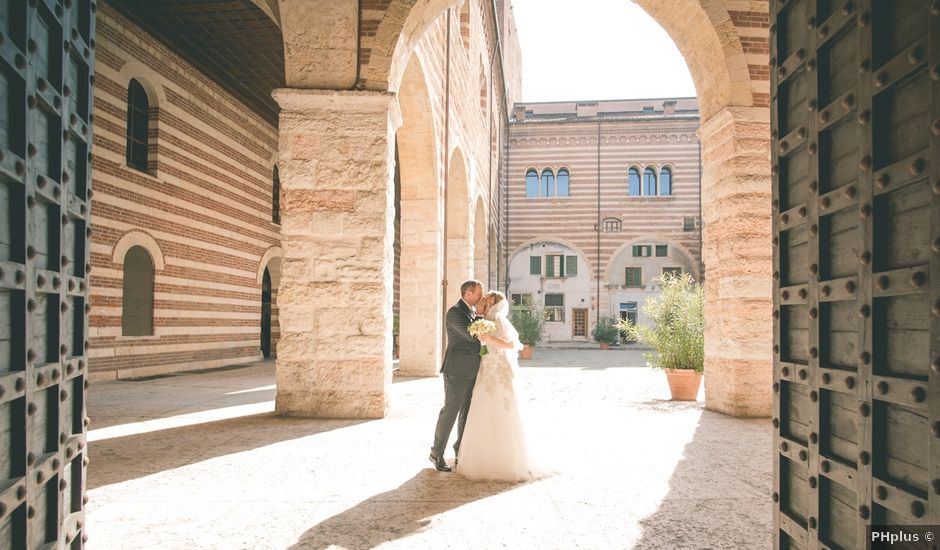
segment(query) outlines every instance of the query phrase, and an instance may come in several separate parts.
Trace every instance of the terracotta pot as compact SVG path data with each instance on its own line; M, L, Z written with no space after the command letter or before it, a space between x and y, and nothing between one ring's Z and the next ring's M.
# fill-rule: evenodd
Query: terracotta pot
M672 400L691 401L696 400L702 378L702 374L690 369L669 369L665 369Z
M524 345L520 353L520 359L531 359L534 351L534 347L529 345Z
M600 342L600 349L603 350L609 350L609 343L605 342Z

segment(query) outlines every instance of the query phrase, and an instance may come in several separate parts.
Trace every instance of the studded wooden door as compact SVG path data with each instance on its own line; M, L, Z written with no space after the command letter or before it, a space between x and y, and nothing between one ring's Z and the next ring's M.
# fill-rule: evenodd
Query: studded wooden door
M88 325L87 305L89 249L88 245L92 87L95 3L88 0L0 0L0 247L0 440L0 548L82 548L84 535L85 421L86 348Z
M776 447L774 492L775 548L864 548L867 524L940 524L940 140L940 2L925 0L772 0L771 6L774 250L774 422Z

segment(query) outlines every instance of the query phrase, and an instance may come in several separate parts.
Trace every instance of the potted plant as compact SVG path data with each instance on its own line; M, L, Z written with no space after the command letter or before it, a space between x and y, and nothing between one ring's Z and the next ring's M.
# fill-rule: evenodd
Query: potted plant
M702 286L695 283L688 274L667 274L663 276L661 295L646 300L643 310L651 320L648 325L639 326L626 320L620 322L619 327L626 335L652 347L655 352L644 354L650 366L665 369L673 400L695 400L700 386L704 364L704 292Z
M620 331L614 320L608 317L605 317L600 319L594 328L591 333L593 338L599 343L602 350L608 350L610 345L618 342L620 337Z
M513 309L511 316L511 322L518 332L520 341L524 346L520 353L521 359L530 359L534 351L534 347L541 341L544 324L544 315L543 311L534 307L522 307Z

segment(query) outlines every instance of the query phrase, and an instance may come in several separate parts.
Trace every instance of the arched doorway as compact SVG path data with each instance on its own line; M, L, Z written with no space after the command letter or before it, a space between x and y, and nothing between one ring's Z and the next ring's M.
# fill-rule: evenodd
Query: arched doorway
M766 38L759 37L754 30L770 18L767 8L743 12L722 1L682 0L637 0L637 4L647 11L672 37L685 59L695 83L701 112L703 241L704 279L706 298L706 407L738 416L770 416L771 410L772 353L770 343L773 337L771 286L772 260L770 206L771 201L769 87ZM392 0L388 12L407 13L407 19L389 18L380 21L378 35L384 37L393 56L373 59L363 70L366 77L395 89L405 60L431 23L453 6L448 0L434 0L416 5L406 0Z
M395 188L396 225L393 312L393 331L397 329L399 373L420 376L436 374L441 358L441 295L428 289L439 287L442 276L442 254L443 240L441 224L440 184L437 133L424 69L417 55L412 55L398 95L402 124L396 133Z
M272 329L271 325L272 321L272 287L271 276L268 268L265 267L262 281L261 304L261 343L260 345L263 358L267 359L272 357L271 337Z
M459 286L470 277L473 270L472 263L472 251L469 238L469 219L470 203L466 162L460 149L455 149L450 160L446 194L446 220L447 258L446 283L444 295L448 303L456 301L459 297Z

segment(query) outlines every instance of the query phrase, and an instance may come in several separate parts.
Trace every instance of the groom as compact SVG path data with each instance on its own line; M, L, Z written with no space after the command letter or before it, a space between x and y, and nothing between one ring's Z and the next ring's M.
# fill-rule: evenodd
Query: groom
M477 280L468 280L461 285L461 299L449 309L446 316L447 346L441 371L444 379L445 401L440 413L429 458L437 470L447 472L452 471L443 458L444 451L455 421L459 415L457 440L454 445L455 456L458 453L470 405L470 401L480 364L480 341L469 334L468 327L478 317L474 306L480 302L483 296L483 284Z

